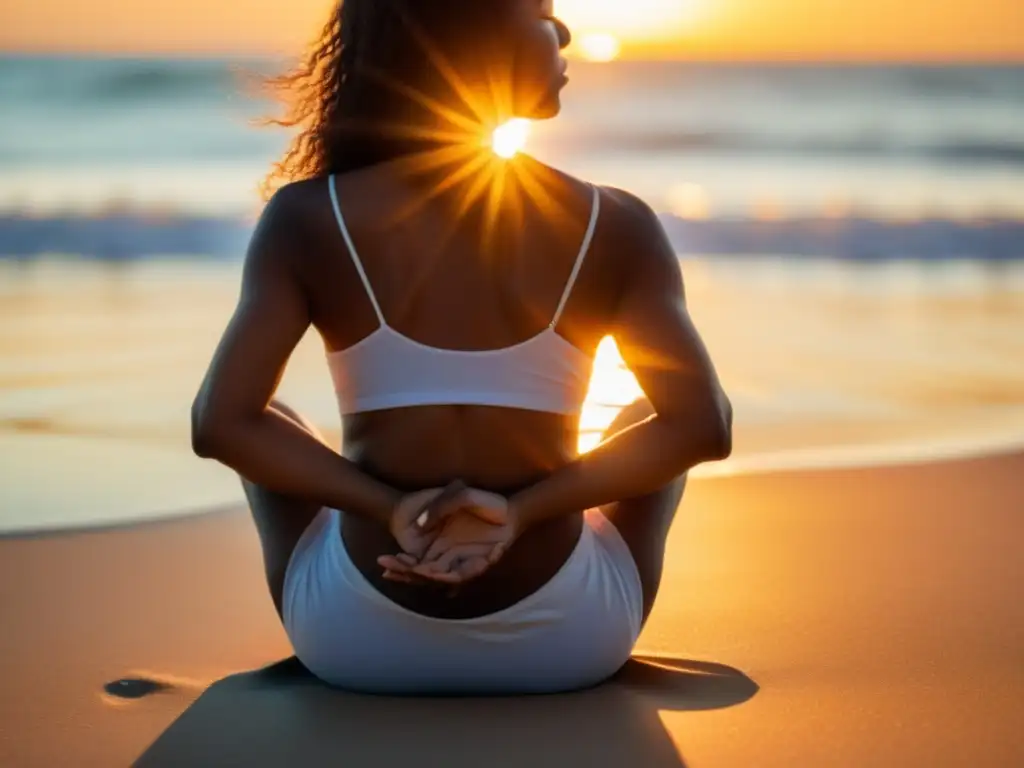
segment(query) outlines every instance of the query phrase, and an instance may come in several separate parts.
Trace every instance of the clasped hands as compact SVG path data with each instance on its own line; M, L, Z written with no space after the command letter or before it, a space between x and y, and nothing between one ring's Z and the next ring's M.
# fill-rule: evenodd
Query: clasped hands
M417 584L435 583L457 585L477 578L497 562L519 535L520 529L516 514L504 496L468 487L462 481L455 481L446 487L422 490L406 495L393 509L389 522L389 529L402 551L395 555L385 555L378 558L378 564L384 568L384 579Z

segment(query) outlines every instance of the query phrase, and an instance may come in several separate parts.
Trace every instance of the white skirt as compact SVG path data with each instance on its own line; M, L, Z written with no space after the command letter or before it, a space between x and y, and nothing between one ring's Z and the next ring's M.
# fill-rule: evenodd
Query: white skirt
M642 589L637 567L622 536L598 510L587 510L580 540L560 570L540 589L508 608L480 617L458 620L427 617L400 606L377 591L351 562L340 535L341 512L323 508L303 534L292 555L285 578L283 602L284 624L297 656L310 671L329 684L356 691L386 694L481 694L550 693L590 687L613 675L628 659L641 630Z

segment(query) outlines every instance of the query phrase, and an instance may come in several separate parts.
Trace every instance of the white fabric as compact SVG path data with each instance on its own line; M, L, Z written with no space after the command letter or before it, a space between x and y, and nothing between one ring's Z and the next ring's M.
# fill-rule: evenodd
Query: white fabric
M380 323L376 331L350 347L326 355L342 415L407 406L449 404L502 406L570 415L578 414L586 397L594 360L555 332L591 244L600 212L600 194L595 186L590 220L571 273L550 324L543 331L521 343L498 349L471 351L443 349L422 344L389 327L351 237L340 208L333 176L328 179L331 200L338 226Z
M612 675L629 657L641 629L642 591L638 572L630 551L614 526L597 510L587 511L579 543L558 573L537 591L509 608L478 618L451 620L423 616L396 604L376 590L351 562L340 535L341 512L324 508L302 536L289 563L284 590L284 625L298 657L308 669L326 682L346 689L377 693L463 693L496 694L555 692L589 687Z

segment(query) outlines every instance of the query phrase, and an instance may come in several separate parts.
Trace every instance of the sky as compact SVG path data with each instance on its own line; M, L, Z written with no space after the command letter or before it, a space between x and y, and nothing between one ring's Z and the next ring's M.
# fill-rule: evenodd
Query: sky
M578 34L612 32L621 40L623 56L635 58L898 60L1024 60L1024 0L560 0L556 0L556 10ZM94 0L76 3L65 0L3 0L0 10L0 46L1 50L140 54L295 53L317 31L331 4L330 0L239 0L219 3L206 0L177 0L173 3L149 3L136 0Z

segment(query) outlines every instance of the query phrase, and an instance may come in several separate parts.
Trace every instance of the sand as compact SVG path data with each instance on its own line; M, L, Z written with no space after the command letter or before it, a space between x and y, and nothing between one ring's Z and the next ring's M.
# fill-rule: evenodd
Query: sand
M593 691L568 696L498 700L397 700L335 693L310 684L286 665L265 673L232 678L210 689L170 730L166 730L213 681L283 659L291 653L260 579L258 544L244 511L236 509L130 528L0 539L3 695L0 699L0 766L111 766L131 764L156 742L140 765L315 763L318 755L344 765L396 764L400 758L424 765L490 765L811 766L1024 766L1024 546L1024 453L926 464L860 469L800 471L695 480L671 536L663 593L637 649L660 658L658 667L634 667L619 680ZM160 680L169 687L133 701L106 695L104 685L124 677Z

